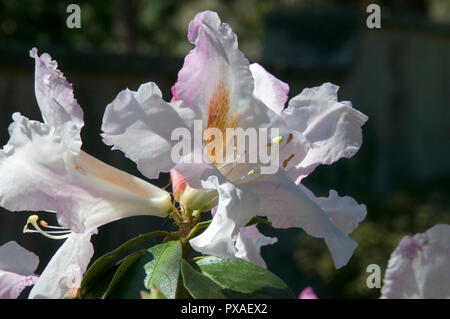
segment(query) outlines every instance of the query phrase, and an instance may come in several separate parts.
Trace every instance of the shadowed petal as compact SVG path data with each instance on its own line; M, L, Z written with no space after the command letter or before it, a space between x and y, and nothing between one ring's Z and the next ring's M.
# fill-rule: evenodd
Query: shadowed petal
M30 252L19 245L14 240L0 246L0 299L14 299L18 297L23 290L25 288L34 284L39 276L33 275L39 263L39 258L34 253Z
M236 241L235 246L237 250L236 257L246 260L259 266L267 269L267 265L261 255L261 247L264 246L271 245L277 242L277 238L269 237L265 236L259 232L256 225L253 225L241 228L237 237Z

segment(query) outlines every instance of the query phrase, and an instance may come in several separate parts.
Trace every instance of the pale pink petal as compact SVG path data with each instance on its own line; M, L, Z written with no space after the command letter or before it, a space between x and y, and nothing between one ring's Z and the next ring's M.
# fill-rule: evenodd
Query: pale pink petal
M280 115L282 110L283 110L288 99L289 85L281 81L274 76L268 72L260 65L256 63L250 64L250 68L255 82L254 83L255 86L254 91L255 96L261 100L264 104L276 113Z
M288 108L282 112L282 116L289 127L302 133L312 145L308 153L301 163L289 169L290 176L298 183L315 169L319 164L331 164L342 158L351 158L359 149L362 142L362 132L361 127L367 120L367 116L353 108L350 102L338 102L337 97L338 87L330 83L326 83L321 86L303 90L302 93L290 100Z
M88 233L80 234L72 233L69 237L54 255L34 286L29 295L29 299L50 299L71 298L75 297L77 291L80 286L82 278L94 253L94 250L90 240L92 233Z
M220 120L227 127L232 127L235 120L241 128L266 126L272 119L273 115L266 106L253 96L254 83L248 60L238 48L237 37L232 31L229 25L221 22L216 12L206 11L197 14L190 23L188 33L188 40L196 46L186 57L183 66L178 75L178 79L172 90L174 99L183 101L183 106L202 108L203 118L208 119L208 124L214 124L212 120L221 113Z
M259 232L256 225L253 225L241 228L237 237L235 244L237 250L236 257L246 260L259 266L267 269L267 265L261 255L261 247L264 246L271 245L277 242L277 238L265 236Z
M73 94L72 86L66 79L63 74L58 68L57 62L51 59L50 55L46 53L39 56L36 47L30 50L30 56L35 59L35 92L38 104L45 122L56 130L58 135L62 138L67 147L74 153L78 153L82 144L80 134L81 129L84 124L83 117L83 113Z
M426 299L446 299L450 298L450 278L449 274L450 266L450 225L440 224L433 227L424 233L415 235L414 237L407 236L402 239L399 245L392 254L385 273L384 282L381 292L381 298L398 299L409 299L413 298Z
M39 258L34 253L30 252L19 245L15 242L11 241L0 247L0 299L16 299L25 288L34 284L38 277L34 273L39 262Z
M154 215L166 217L171 206L170 194L146 182L110 166L81 151L78 155L73 155L49 125L35 121L31 121L17 113L13 115L14 121L10 127L10 141L0 151L0 174L2 178L0 185L0 205L7 209L14 211L37 211L48 210L57 212L57 216L60 224L77 232L92 229L111 221L128 216L139 215Z
M311 287L307 287L300 293L299 298L300 299L318 299L314 291Z

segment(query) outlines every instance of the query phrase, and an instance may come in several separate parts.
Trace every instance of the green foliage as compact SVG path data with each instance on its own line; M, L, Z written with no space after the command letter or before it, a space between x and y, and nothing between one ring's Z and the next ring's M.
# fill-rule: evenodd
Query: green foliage
M111 268L119 266L112 263L118 258L136 246L152 238L160 236L165 236L169 233L162 231L156 231L150 233L138 236L128 241L113 251L109 253L104 255L95 261L84 275L82 282L80 286L80 293L84 294L88 289L89 291L94 284L98 289L99 283L96 281L105 279L103 278L110 276Z
M296 298L289 288L279 277L267 270L241 259L228 260L212 256L207 256L196 261L196 265L201 273L210 279L221 287L225 295L229 298L278 298L283 299ZM189 286L185 281L187 289Z
M226 295L222 291L221 286L200 272L193 268L187 261L183 260L181 267L183 277L183 281L184 285L192 297L198 299L225 299Z
M120 298L124 299L139 298L141 290L151 291L152 287L156 287L165 298L174 299L177 295L178 281L180 270L181 255L182 251L180 241L170 241L168 242L159 244L154 246L139 256L133 264L125 270L125 274L121 275L117 281L111 283L113 286L111 290L110 298Z
M265 269L240 259L226 260L211 256L198 258L194 261L183 258L182 240L171 240L156 245L148 249L133 253L113 265L104 262L107 257L116 256L118 251L124 250L119 248L96 261L86 274L83 283L81 298L120 298L124 299L137 298L151 299L198 298L284 298L295 298L295 296L286 284L274 274ZM133 243L138 244L141 240L136 238L126 243L128 249ZM91 279L95 274L96 280Z

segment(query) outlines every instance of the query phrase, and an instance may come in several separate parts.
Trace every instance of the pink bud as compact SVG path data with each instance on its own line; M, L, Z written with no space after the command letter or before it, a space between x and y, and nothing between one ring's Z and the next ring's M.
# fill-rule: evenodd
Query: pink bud
M173 194L176 200L179 200L179 198L181 194L185 189L187 184L185 178L175 170L171 168L170 173L170 175L172 183Z

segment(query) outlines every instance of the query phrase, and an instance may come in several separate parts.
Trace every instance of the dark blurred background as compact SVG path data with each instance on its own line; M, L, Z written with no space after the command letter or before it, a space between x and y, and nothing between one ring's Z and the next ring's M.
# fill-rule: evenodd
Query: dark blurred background
M323 240L308 237L300 230L275 231L267 227L260 228L266 234L279 236L279 243L262 249L269 268L287 282L296 293L308 285L312 286L320 298L379 298L379 290L366 287L366 266L378 263L384 273L389 256L404 235L425 231L436 223L450 223L450 0L394 1L270 0L262 1L180 0L52 1L38 0L28 1L0 0L0 142L4 145L8 140L7 128L13 112L18 111L32 119L41 119L34 95L34 64L27 51L34 46L51 54L74 87L74 93L85 113L85 127L83 131L84 150L108 163L141 177L134 164L117 151L111 152L101 141L99 134L104 107L124 88L136 90L142 82L155 81L162 90L166 100L170 100L170 87L175 81L185 55L192 47L186 38L188 24L197 12L207 9L217 11L223 21L229 23L238 36L240 48L252 62L259 62L276 76L290 85L290 97L297 95L304 88L332 82L340 86L339 99L351 101L355 107L369 116L369 121L363 128L364 142L358 154L351 159L343 159L331 166L319 167L304 183L318 195L326 196L330 188L336 189L340 195L349 195L368 206L368 217L351 236L360 244L349 264L341 270L335 270ZM136 235L161 228L171 229L171 221L148 217L136 217L103 226L94 240L96 258ZM61 243L36 235L23 235L21 231L29 214L8 212L3 209L0 213L0 245L13 239L41 256L40 272ZM66 7L73 2L81 7L81 29L66 28ZM381 29L368 29L366 8L371 2L381 5ZM43 218L54 224L54 215L42 213ZM163 186L169 182L165 174L156 184Z

